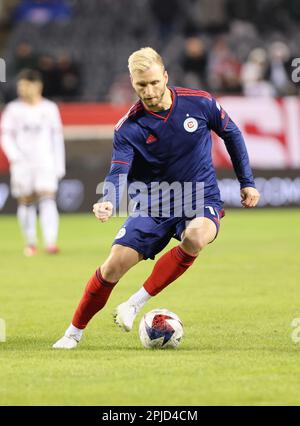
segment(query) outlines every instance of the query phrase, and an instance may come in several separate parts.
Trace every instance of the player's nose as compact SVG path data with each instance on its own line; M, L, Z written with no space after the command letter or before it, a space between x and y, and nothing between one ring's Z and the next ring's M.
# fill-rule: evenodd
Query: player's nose
M153 87L152 89L151 85L147 86L145 88L145 95L148 99L149 96L149 98L153 96Z

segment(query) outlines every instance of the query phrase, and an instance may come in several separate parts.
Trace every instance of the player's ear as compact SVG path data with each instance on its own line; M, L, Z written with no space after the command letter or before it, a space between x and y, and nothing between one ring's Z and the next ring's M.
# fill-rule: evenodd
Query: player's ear
M169 79L168 73L165 69L164 74L164 76L166 80L166 84L167 84Z

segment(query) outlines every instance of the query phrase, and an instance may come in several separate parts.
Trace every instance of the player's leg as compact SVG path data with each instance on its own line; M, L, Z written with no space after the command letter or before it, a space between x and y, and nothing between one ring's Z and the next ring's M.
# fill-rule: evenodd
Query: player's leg
M54 254L58 253L57 241L59 222L59 218L56 201L56 194L58 187L58 180L54 171L50 168L36 168L33 172L33 183L38 199L39 217L42 230L45 248L46 252L50 254Z
M152 296L154 296L163 290L168 285L173 282L187 270L193 263L203 248L215 239L217 232L216 226L212 220L206 217L200 217L192 220L182 234L181 239L181 243L166 253L157 261L151 274L145 282L143 286L146 291Z
M37 246L36 221L36 210L35 197L32 193L31 195L18 197L17 202L18 202L17 213L18 220L23 234L25 239L25 243L24 254L29 257L35 255L37 251L36 244Z
M174 234L174 227L177 219L172 218L154 218L149 216L145 217L140 216L129 218L119 232L115 240L122 244L134 247L138 247L138 251L144 255L144 259L150 258L154 259L155 255L161 251L168 243ZM115 313L115 321L123 330L128 331L132 330L133 323L136 316L139 311L150 297L149 293L143 287L125 302L117 306Z
M44 241L45 249L47 253L52 254L56 254L59 250L57 246L57 241L59 222L59 217L56 202L56 196L55 192L49 191L40 191L37 195L38 200L39 214L40 223L42 230Z
M33 170L30 164L22 164L14 165L11 165L11 188L12 196L17 199L18 204L17 211L17 217L23 234L25 239L25 243L24 254L27 256L33 256L36 252L36 245L37 241L36 230L36 201L34 193L33 176Z
M120 245L114 245L108 257L101 267L97 269L88 282L78 306L73 316L72 323L66 331L65 335L57 342L52 346L56 348L71 349L76 347L82 336L83 332L91 318L104 307L115 285L119 280L129 269L142 260L143 256L132 248Z
M139 291L132 296L125 302L121 305L123 308L123 317L130 317L130 328L123 327L126 331L130 331L133 325L134 320L137 313L150 298L158 294L167 286L179 277L191 266L198 255L204 247L215 239L219 228L219 215L218 211L213 209L205 212L206 217L201 217L193 219L186 228L182 227L181 238L181 243L177 246L173 248L159 258L154 267L152 272ZM134 305L138 307L135 310L136 314L132 315L133 309L128 307Z

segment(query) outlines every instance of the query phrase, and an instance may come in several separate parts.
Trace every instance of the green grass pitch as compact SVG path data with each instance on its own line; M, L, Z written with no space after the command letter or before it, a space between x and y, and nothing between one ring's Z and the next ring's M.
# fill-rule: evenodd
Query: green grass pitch
M291 321L300 316L300 211L283 210L229 210L222 221L220 234L217 240L205 249L195 264L180 278L147 304L143 312L156 308L165 307L177 313L185 324L185 337L178 350L154 351L143 349L139 341L137 330L141 313L131 333L124 333L114 325L111 314L115 306L126 299L140 287L154 265L153 261L142 262L129 272L118 284L105 308L91 322L79 347L73 351L52 350L51 346L62 334L69 323L87 280L108 253L112 239L122 223L121 219L113 219L104 225L96 221L92 215L65 215L61 216L60 243L62 251L58 256L48 256L41 251L33 258L24 258L22 254L22 242L15 216L0 216L0 318L5 319L7 327L7 341L0 344L0 405L300 405L300 343L293 343ZM176 244L175 239L168 247Z

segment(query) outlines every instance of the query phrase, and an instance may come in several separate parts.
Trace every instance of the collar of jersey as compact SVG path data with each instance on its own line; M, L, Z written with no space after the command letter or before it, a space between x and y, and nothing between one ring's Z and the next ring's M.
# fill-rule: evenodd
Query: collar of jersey
M167 88L170 89L172 98L172 104L171 104L169 112L165 117L158 114L149 110L144 107L144 111L152 116L165 122L168 120L172 113L175 106L176 100L177 102L177 97L175 91L170 87Z

